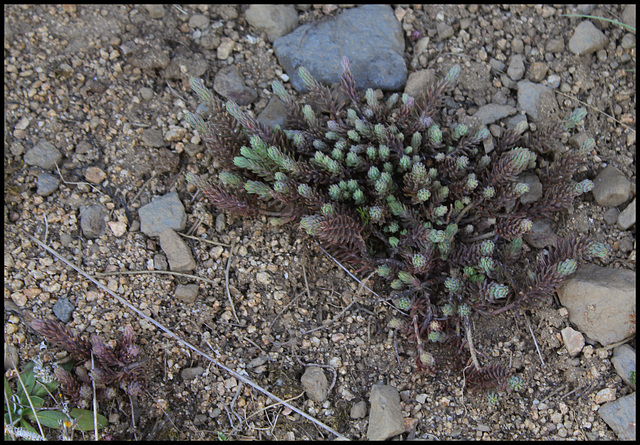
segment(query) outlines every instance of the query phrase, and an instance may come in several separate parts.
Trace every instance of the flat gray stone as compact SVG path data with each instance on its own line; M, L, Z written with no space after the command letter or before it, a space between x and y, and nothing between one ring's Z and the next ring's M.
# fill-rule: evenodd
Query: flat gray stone
M516 54L511 57L508 69L507 70L507 74L513 81L517 81L521 80L525 73L524 56L519 54Z
M495 123L499 120L509 116L513 115L518 112L514 107L507 105L489 104L483 106L479 108L473 116L479 119L482 125L484 126Z
M617 219L617 223L619 227L623 230L627 230L636 223L636 199L634 198L632 202L618 215Z
M200 376L205 372L204 368L200 366L190 368L186 368L181 371L181 376L184 380L189 381L187 380L192 380Z
M257 92L253 89L247 87L236 65L231 65L220 69L215 75L213 88L218 93L224 97L231 100L239 105L247 105L253 102L257 97Z
M199 290L199 286L196 284L191 284L187 285L179 285L176 287L175 294L176 298L184 302L189 304L194 303L197 297Z
M139 213L141 225L141 231L149 236L159 236L165 229L170 228L179 231L185 230L186 222L186 215L184 207L176 192L170 192L163 196L152 201L139 209Z
M315 22L301 26L291 33L274 40L273 47L279 62L285 69L291 80L292 86L298 91L304 91L305 87L298 74L298 68L303 65L320 83L329 84L339 81L342 73L341 60L343 56L349 57L351 69L359 89L376 88L398 92L404 85L407 78L407 70L404 60L405 41L402 26L395 17L393 10L389 5L379 5L366 5L346 10L339 15L324 21Z
M419 100L423 96L425 88L432 84L436 78L436 71L432 69L426 69L412 72L408 77L404 91L403 92Z
M166 255L171 270L177 272L189 272L194 270L196 266L195 261L189 248L181 237L173 230L169 228L160 233L160 244L161 248Z
M46 172L41 172L43 173L38 174L37 181L37 189L36 193L41 196L45 197L50 195L56 191L60 183L60 179Z
M636 391L631 394L611 402L607 403L600 407L599 412L600 417L614 430L620 440L636 441Z
M619 342L631 335L630 329L631 325L630 319L631 308L635 306L636 296L636 277L635 272L623 269L616 269L587 264L578 267L576 273L557 291L560 303L568 309L570 321L585 335L605 346Z
M546 86L527 81L519 81L517 84L518 91L517 93L518 107L526 112L535 120L541 120L549 118L557 111L558 107L556 99L552 89Z
M350 417L353 419L360 419L365 417L367 412L367 403L363 400L353 405L350 411Z
M558 239L558 237L553 231L550 221L545 219L537 220L537 219L533 221L532 229L528 232L524 234L523 239L530 245L539 249L549 246L555 246Z
M245 13L245 16L250 25L257 29L265 32L269 41L272 42L277 38L286 34L294 30L298 22L298 15L296 10L293 6L289 5L261 4L252 4Z
M276 125L285 126L287 115L287 107L285 103L280 100L277 96L273 96L269 101L267 105L257 118L258 121L270 127L274 127Z
M404 421L401 408L400 400L400 396L396 388L388 385L380 384L373 386L371 390L369 423L367 431L367 440L386 440L404 432Z
M308 366L305 371L301 379L301 383L303 388L307 394L308 397L316 402L321 403L326 399L328 392L329 385L326 376L320 367L314 366Z
M625 344L617 347L614 349L614 353L611 361L615 368L617 373L622 378L625 383L633 388L633 390L636 390L636 385L631 380L631 372L636 372L636 351L630 346Z
M56 166L56 164L60 164L63 155L48 141L41 139L36 145L25 153L23 159L27 165L34 165L51 172Z

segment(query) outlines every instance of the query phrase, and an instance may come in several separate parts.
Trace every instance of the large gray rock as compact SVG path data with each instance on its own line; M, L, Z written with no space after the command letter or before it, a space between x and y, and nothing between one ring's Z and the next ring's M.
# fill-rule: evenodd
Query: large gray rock
M585 20L577 26L573 35L569 41L568 47L571 52L577 55L589 54L604 48L609 40L592 22Z
M301 26L288 35L277 38L272 45L279 62L286 70L295 89L299 91L305 91L304 85L298 74L298 68L303 65L320 83L329 84L339 81L342 72L341 63L342 56L347 56L351 63L351 68L359 89L374 88L396 91L403 87L407 79L407 70L404 60L404 32L391 7L387 5L366 5L346 10L334 18Z
M594 180L593 194L596 201L599 205L607 207L617 206L627 201L631 194L631 183L622 172L612 165L609 165L598 174Z
M598 411L603 420L616 432L619 440L636 441L636 393L634 392L631 394L611 402L604 404Z
M549 87L542 85L533 83L529 81L519 81L517 84L518 91L517 93L518 107L526 112L535 120L543 120L549 118L558 110L558 106L555 95Z
M636 300L636 281L635 272L623 269L614 269L588 264L580 266L575 274L557 291L561 304L568 309L571 322L577 326L579 330L589 337L605 346L621 341L630 335L630 316Z
M404 432L404 423L400 401L400 396L396 388L383 384L379 384L372 387L370 398L370 407L369 423L367 433L367 440L385 440Z

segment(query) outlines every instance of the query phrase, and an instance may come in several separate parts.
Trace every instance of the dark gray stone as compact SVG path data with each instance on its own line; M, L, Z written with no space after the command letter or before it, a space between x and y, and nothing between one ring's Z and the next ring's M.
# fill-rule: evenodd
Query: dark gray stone
M56 302L53 307L53 311L56 316L61 322L66 323L70 321L72 313L75 307L67 298L63 297Z
M154 256L154 269L157 270L168 270L168 265L167 261L166 256L160 253L159 253Z
M547 220L534 220L533 222L532 229L523 236L523 239L530 245L536 248L543 248L549 246L555 246L558 236L553 231L550 222Z
M37 194L44 197L49 196L56 191L60 183L60 179L46 172L43 172L38 175L37 180Z
M257 94L255 90L247 87L236 65L221 68L216 74L213 87L215 91L224 97L231 100L239 105L247 105L251 103L257 98Z
M80 225L83 233L86 238L96 238L104 234L106 229L106 223L105 219L107 215L102 206L98 205L94 205L85 208L80 215Z
M144 129L142 135L142 141L146 146L154 148L162 147L168 144L164 140L163 135L161 130L155 129Z
M40 167L45 170L50 171L56 167L56 164L60 164L62 159L62 155L52 144L45 140L41 139L35 146L27 151L24 156L24 162L28 165L34 165Z
M287 107L285 103L281 101L277 96L272 97L267 105L257 118L257 120L266 125L270 127L274 127L276 125L284 126L286 122L287 111Z
M347 10L334 18L301 26L288 35L277 38L273 43L274 51L280 64L285 68L294 88L299 91L305 91L304 85L298 74L298 68L303 65L320 83L329 84L339 81L342 72L341 60L344 55L349 58L352 72L356 80L358 89L374 88L396 91L402 88L407 78L407 70L404 60L404 32L391 7L387 5L366 5Z

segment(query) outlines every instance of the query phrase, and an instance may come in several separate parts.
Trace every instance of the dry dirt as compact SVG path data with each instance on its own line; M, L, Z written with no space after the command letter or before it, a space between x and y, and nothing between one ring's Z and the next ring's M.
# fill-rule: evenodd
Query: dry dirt
M367 419L350 419L350 409L357 401L368 399L371 386L382 381L400 390L407 431L402 437L477 439L616 439L614 432L598 417L594 395L603 388L615 388L619 397L629 392L610 364L611 351L593 345L571 360L559 339L559 331L570 323L554 301L528 311L474 320L475 343L485 363L510 365L526 384L521 391L502 394L497 404L488 403L484 394L464 391L462 369L447 367L446 352L433 350L440 357L441 369L435 377L415 374L415 350L386 326L395 312L357 284L295 227L273 227L266 219L253 221L229 216L216 230L217 211L185 184L186 171L207 171L207 153L186 153L193 131L183 122L184 112L198 106L179 69L206 61L205 83L210 87L216 70L227 64L193 41L187 18L199 12L220 25L215 34L236 41L235 62L250 87L256 88L260 97L251 108L257 115L272 94L264 89L283 71L264 36L252 30L243 17L246 6L233 6L238 18L221 6L181 7L165 6L165 17L154 21L143 7L129 6L5 6L5 204L4 299L22 303L21 310L37 317L53 317L52 305L63 296L77 306L68 327L82 334L96 333L108 341L116 340L125 325L132 325L147 359L148 388L134 406L124 394L99 406L99 412L111 420L101 438L203 440L219 436L236 439L332 439L333 435L279 405L265 409L273 401L175 342L25 238L25 229L91 274L108 273L100 281L183 338L254 381L352 439L366 438ZM579 20L558 17L572 8L508 6L431 6L402 8L415 18L409 25L424 35L435 29L438 13L454 26L457 34L442 43L433 35L425 67L413 54L414 41L407 38L406 60L410 71L436 66L441 58L476 63L483 47L510 57L511 42L520 38L533 59L542 61L546 39L568 39ZM592 179L607 163L617 166L635 185L635 134L596 110L605 112L635 128L635 70L635 47L631 62L622 62L622 30L610 24L604 31L610 40L604 61L595 55L576 57L566 49L545 63L572 88L567 94L590 105L584 128L598 143L583 175ZM118 275L123 271L149 271L160 249L157 241L134 229L117 238L108 228L104 237L85 239L79 225L81 205L102 204L109 212L109 220L136 226L137 210L151 198L176 189L188 212L187 232L202 240L188 239L198 265L193 274L213 282L157 273ZM600 265L635 270L635 228L625 232L603 221L605 211L588 196L557 220L558 234L585 233L614 247L612 256ZM65 182L49 198L36 195L36 178L40 170L23 164L21 154L44 137L65 155L59 170ZM41 339L28 330L15 312L4 311L5 347L15 346L22 365L39 355L48 363L60 356L58 350L39 351ZM175 76L162 69L134 69L120 47L130 41L159 45L178 66ZM322 406L306 398L299 382L306 364L322 364L330 382L336 380L327 400ZM140 136L146 127L168 130L170 124L187 128L186 137L161 149L145 147ZM175 285L193 283L201 286L195 303L189 304L174 298ZM92 165L106 172L106 182L88 186L84 173ZM501 89L498 76L493 76L482 95L487 103ZM581 105L575 99L556 94L563 114ZM181 371L201 365L205 371L192 380L184 380ZM300 12L305 22L325 15L321 8ZM470 18L467 41L460 37L460 20ZM603 13L620 18L622 7L606 6ZM151 101L139 99L143 86L154 90ZM25 116L31 121L22 132L14 128ZM227 285L237 314L236 321L227 297ZM257 44L246 43L246 34L259 38ZM500 39L507 39L506 49L498 50ZM456 93L465 97L465 84Z

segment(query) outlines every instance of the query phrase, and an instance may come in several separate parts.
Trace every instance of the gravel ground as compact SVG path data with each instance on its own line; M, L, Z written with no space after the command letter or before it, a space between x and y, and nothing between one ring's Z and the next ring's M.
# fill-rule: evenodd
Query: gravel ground
M610 364L611 350L590 344L579 357L569 358L558 334L568 323L565 312L553 305L522 313L475 320L476 347L495 364L511 365L526 383L523 390L502 395L497 404L489 404L482 393L464 392L461 369L444 366L435 377L415 374L415 351L386 326L394 311L373 298L295 228L272 227L267 221L222 217L184 183L187 169L205 171L210 161L184 120L185 110L195 110L198 101L188 88L186 73L199 75L210 88L216 71L233 63L259 98L249 107L258 115L272 95L267 85L283 72L265 35L250 28L244 17L247 6L166 7L163 18L152 19L147 8L135 6L77 6L5 5L4 61L5 65L5 251L4 255L5 349L17 354L22 366L38 355L48 364L61 356L57 350L40 351L40 339L21 322L20 313L50 318L54 303L66 297L75 307L68 325L75 332L100 335L107 342L118 339L125 325L132 325L147 359L147 389L134 405L122 394L98 408L111 424L101 432L103 438L203 440L221 434L234 439L319 439L333 436L280 405L266 409L272 400L197 356L59 262L22 234L24 229L91 274L103 273L101 282L189 342L215 356L217 360L292 403L351 439L366 438L367 418L350 418L351 406L368 398L372 384L384 382L400 390L407 438L616 440L616 435L597 414L596 394L604 388L616 389L618 397L631 393ZM579 20L558 17L574 8L543 6L394 6L407 34L405 57L409 71L434 67L440 57L453 56L465 62L508 61L516 46L529 60L544 62L550 72L563 78L556 98L563 111L577 108L576 98L590 106L584 129L598 142L584 175L592 179L605 165L614 164L635 185L635 149L636 91L635 48L623 49L624 29L598 22L610 43L595 55L575 56L566 49L553 55L545 51L546 42L558 38L566 43ZM117 274L124 271L151 271L161 252L158 241L140 233L137 210L154 196L176 190L187 211L187 232L201 240L186 239L198 264L193 274L211 281L156 273ZM625 232L604 220L608 212L588 197L558 219L565 224L557 234L586 233L612 245L613 253L603 266L635 270L635 227ZM64 179L50 196L36 194L41 168L23 162L25 153L44 139L62 153L59 172L53 168L53 176ZM307 364L324 365L327 377L336 381L326 401L318 404L304 395L299 381ZM470 112L502 95L513 101L513 93L495 76L486 86L460 85L455 96L470 97ZM126 223L126 233L111 223L103 235L89 240L80 228L80 211L91 205L103 205L110 222ZM345 6L306 6L298 8L300 24L339 13ZM177 284L199 284L196 302L187 304L174 296ZM193 26L196 14L208 17L213 36L204 40ZM422 55L414 54L413 30L432 38ZM166 137L154 148L142 136L146 129L160 130ZM620 18L624 7L613 5L590 13ZM438 25L451 24L455 34L440 42ZM222 61L218 46L233 41L233 51ZM527 324L531 327L541 351L540 358ZM445 364L448 352L434 351ZM227 285L237 318L228 302ZM615 117L623 126L594 109Z

